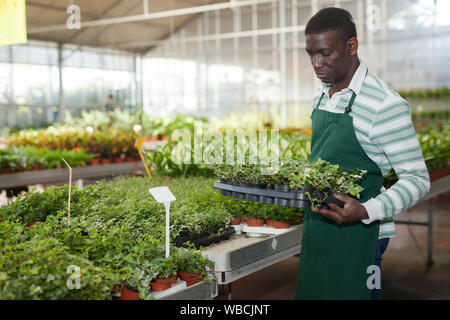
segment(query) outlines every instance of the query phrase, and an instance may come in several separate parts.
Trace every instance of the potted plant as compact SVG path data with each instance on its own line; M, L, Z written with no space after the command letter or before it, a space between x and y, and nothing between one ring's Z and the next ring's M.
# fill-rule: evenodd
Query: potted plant
M253 227L262 226L264 225L265 215L263 204L257 203L258 202L253 202L245 201L248 202L246 206L246 212L245 216L246 218L246 222L249 227Z
M196 250L192 248L178 250L176 257L176 261L179 272L180 279L186 282L187 286L190 286L201 281L206 278L206 277L210 271L214 270L214 263L205 257L203 256L201 252Z
M153 278L150 284L151 288L151 292L163 291L170 288L171 284L176 283L177 279L177 271L178 273L177 265L175 259L172 255L167 258L157 258L153 260L150 269L153 274Z
M286 229L290 228L291 224L291 220L296 210L297 209L291 208L286 208L277 206L275 210L272 211L273 227L277 229Z
M134 270L134 272L133 273L122 287L121 291L120 300L140 300L139 291L139 286L141 285L145 287L147 282L149 281L141 281L144 277L144 272L140 270Z

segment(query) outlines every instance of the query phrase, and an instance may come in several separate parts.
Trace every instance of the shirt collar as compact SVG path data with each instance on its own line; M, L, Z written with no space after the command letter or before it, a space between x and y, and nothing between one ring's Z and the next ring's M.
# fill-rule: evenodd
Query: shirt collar
M360 59L360 64L353 76L351 81L348 87L348 89L350 89L357 95L360 93L365 77L367 73L367 67ZM321 91L327 94L331 86L331 84L321 82L322 88L321 86ZM347 89L342 89L344 91Z

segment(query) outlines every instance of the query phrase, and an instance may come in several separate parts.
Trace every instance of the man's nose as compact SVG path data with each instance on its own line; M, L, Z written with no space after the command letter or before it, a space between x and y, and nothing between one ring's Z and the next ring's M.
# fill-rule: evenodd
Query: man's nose
M318 69L322 67L323 66L323 62L320 56L320 55L316 55L318 54L312 56L312 63L313 69Z

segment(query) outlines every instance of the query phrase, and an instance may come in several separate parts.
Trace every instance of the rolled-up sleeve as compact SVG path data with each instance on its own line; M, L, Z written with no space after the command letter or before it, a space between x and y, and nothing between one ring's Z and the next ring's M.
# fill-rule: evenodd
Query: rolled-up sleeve
M370 138L377 147L384 152L391 166L397 174L399 180L386 191L362 204L366 208L369 218L361 221L365 223L370 223L377 220L389 220L395 215L409 208L415 204L428 193L430 186L430 181L428 171L424 159L421 147L417 138L411 118L410 108L408 104L404 99L399 100L383 107L377 114L372 124L372 129L370 133Z

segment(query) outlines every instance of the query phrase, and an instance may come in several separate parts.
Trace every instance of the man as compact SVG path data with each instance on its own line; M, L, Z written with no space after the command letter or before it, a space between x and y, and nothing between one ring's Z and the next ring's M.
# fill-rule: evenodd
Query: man
M296 299L381 299L381 290L370 290L380 288L380 276L381 256L390 238L396 235L392 216L409 208L429 191L429 176L411 120L410 107L393 89L369 72L357 55L358 45L355 25L349 11L337 8L324 8L311 18L305 29L306 49L316 75L323 83L319 93L315 98L311 117L312 123L311 162L320 158L339 165L342 171L365 169L367 173L361 183L364 189L359 200L342 195L334 195L345 203L343 208L333 204L324 209L314 208L305 211L304 229L297 286ZM386 191L381 184L382 178L392 167L400 180Z

